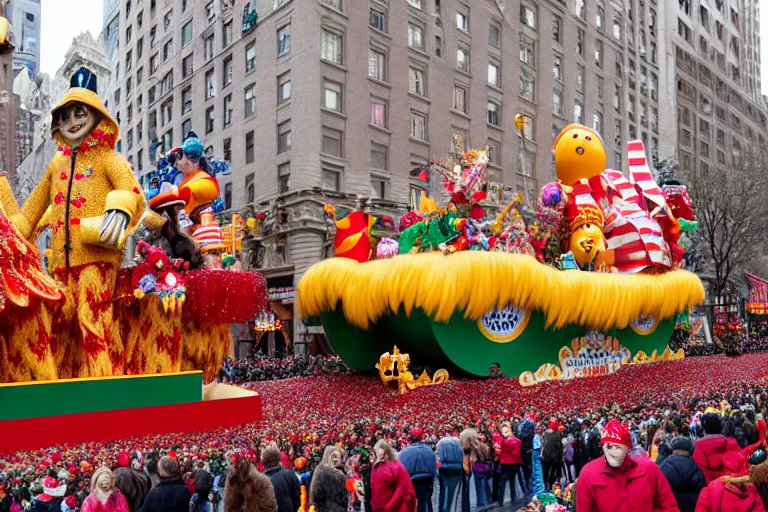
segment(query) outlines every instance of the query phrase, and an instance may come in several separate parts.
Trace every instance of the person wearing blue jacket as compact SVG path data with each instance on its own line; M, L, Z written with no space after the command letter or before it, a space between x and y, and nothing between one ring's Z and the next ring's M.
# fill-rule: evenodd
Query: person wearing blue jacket
M533 438L532 447L532 454L531 458L532 462L532 470L530 479L528 483L528 493L525 497L529 498L545 491L543 472L543 468L541 460L541 437L537 432Z
M443 429L444 433L444 437L439 440L436 446L437 458L440 465L438 472L439 488L439 503L438 508L439 512L454 512L453 504L455 500L456 491L462 480L462 476L464 455L460 439L452 435L452 427L446 425Z
M422 427L415 427L410 430L411 444L401 451L398 458L408 472L415 489L417 497L417 512L433 512L432 501L434 479L437 472L437 463L435 454L430 447L422 442L424 433Z

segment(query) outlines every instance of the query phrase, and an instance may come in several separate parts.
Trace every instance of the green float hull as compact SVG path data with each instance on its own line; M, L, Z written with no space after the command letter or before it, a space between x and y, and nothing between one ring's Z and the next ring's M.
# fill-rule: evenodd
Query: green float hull
M420 310L414 310L408 317L403 310L383 317L366 329L359 329L347 323L340 304L335 310L322 313L321 317L325 332L334 351L354 370L362 372L375 372L375 365L383 353L392 351L395 344L403 353L408 353L414 366L428 366L433 369L444 368L453 373L463 373L475 376L488 376L491 365L497 362L507 376L517 376L527 371L534 372L546 363L558 364L558 354L562 347L571 345L573 339L585 336L589 330L583 326L570 324L560 329L545 328L545 316L538 312L532 312L529 321L516 338L507 342L492 341L483 332L476 321L468 320L457 310L447 323L437 322ZM654 330L646 334L640 334L631 328L617 329L603 333L614 337L634 355L640 350L650 355L655 349L660 355L667 346L675 324L675 319L667 319L659 322Z

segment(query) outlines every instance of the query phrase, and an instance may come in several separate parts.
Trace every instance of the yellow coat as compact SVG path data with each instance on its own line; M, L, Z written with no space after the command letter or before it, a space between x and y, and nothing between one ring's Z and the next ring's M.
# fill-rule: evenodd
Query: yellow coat
M30 238L44 215L52 230L50 269L54 271L99 262L120 266L125 235L121 240L118 248L99 245L100 229L105 211L118 210L128 215L129 221L126 235L134 229L145 208L145 200L137 179L128 163L114 148L118 133L118 126L104 108L98 96L87 89L72 88L58 108L68 102L77 101L87 104L102 113L102 120L89 137L76 151L67 147L57 131L52 135L60 144L59 152L54 156L46 172L21 209L12 219L23 236Z

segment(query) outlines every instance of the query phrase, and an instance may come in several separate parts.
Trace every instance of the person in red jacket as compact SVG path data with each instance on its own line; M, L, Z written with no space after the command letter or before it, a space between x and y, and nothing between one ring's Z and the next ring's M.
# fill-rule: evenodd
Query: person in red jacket
M741 449L736 440L721 434L722 425L720 416L716 413L708 413L701 416L701 424L706 436L696 442L693 459L703 472L707 483L717 479L725 474L724 461L726 454L741 452Z
M576 483L576 511L584 512L679 512L674 495L666 478L655 463L643 457L627 456L632 444L629 432L618 420L612 419L601 430L601 443L604 456L594 460L585 465Z
M417 507L416 493L410 477L406 469L398 460L393 448L384 440L379 440L374 447L376 462L371 473L371 506L373 512L415 512Z
M731 451L725 454L723 462L725 475L715 479L705 488L700 493L695 512L765 512L765 507L756 487L749 475L749 468L746 453Z
M507 484L509 483L511 490L511 498L513 505L516 499L515 482L522 463L522 442L514 434L510 422L503 422L500 429L500 433L493 433L494 448L495 452L499 454L499 460L501 472L501 477L498 492L498 501L502 506L504 502L504 496Z

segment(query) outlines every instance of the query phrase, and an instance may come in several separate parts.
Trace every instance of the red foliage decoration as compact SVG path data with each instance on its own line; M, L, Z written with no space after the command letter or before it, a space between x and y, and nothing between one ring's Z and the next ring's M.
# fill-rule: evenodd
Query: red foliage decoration
M186 299L182 310L183 320L200 324L243 323L267 309L269 304L269 297L265 279L262 274L255 272L238 272L218 270L195 270L182 273L187 286Z

